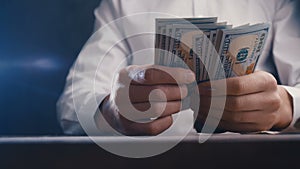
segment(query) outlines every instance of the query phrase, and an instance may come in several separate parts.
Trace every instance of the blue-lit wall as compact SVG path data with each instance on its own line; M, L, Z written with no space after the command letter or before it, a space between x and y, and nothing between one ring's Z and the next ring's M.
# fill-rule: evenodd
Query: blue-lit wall
M0 0L0 135L44 135L61 134L61 130L56 118L56 109L55 105L58 98L62 91L67 73L70 67L84 44L90 35L93 28L93 9L98 6L100 0Z

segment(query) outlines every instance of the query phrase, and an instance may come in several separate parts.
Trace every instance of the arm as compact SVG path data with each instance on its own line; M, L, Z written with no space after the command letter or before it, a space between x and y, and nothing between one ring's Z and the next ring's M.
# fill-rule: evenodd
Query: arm
M67 78L65 89L58 102L57 105L58 116L62 127L66 134L85 134L78 120L78 116L82 116L86 121L82 122L88 125L84 127L94 133L98 133L96 124L92 123L95 113L98 109L98 105L110 92L111 78L116 70L116 65L119 65L119 62L125 59L130 50L125 42L118 43L113 50L112 49L104 59L104 56L108 47L114 45L114 39L119 37L116 33L112 36L109 35L115 32L120 32L117 27L113 27L106 35L99 32L93 35L86 44L72 67ZM96 22L96 29L101 27L118 17L119 12L117 12L118 7L115 3L115 1L103 1L98 9L95 10ZM97 69L98 71L101 69L102 74L97 74ZM100 62L102 63L100 68L97 67ZM120 66L125 68L125 64Z
M178 113L181 108L181 101L187 94L185 81L179 86L175 85L174 81L164 73L155 69L149 65L143 66L128 66L129 54L132 53L125 36L122 34L124 30L129 30L135 33L133 27L122 27L122 22L118 24L110 24L113 20L121 17L119 3L112 3L116 1L103 1L102 5L95 13L97 19L96 24L96 30L99 26L101 31L96 31L82 51L71 70L67 79L67 83L66 88L58 104L58 110L62 126L67 134L80 134L85 132L89 135L117 135L121 134L132 135L156 135L168 129L173 123L172 115ZM128 85L120 80L115 83L114 77L124 78L129 77L135 72L134 68L144 69L146 73L145 82L135 83L130 88L132 92L129 95L132 100L127 105L133 105L133 107L142 112L148 111L150 113L137 113L129 109L122 107L125 103L120 103L120 100L127 103L128 99L128 94L121 96L114 93L124 93L123 86ZM162 68L180 79L181 77L189 83L194 81L194 74L183 69L178 70L176 69ZM162 91L168 100L160 99L161 93L154 93L154 97L158 97L153 104L149 104L148 99L150 92L155 89ZM149 121L146 123L139 123L134 121L140 119ZM139 46L138 41L130 46L135 47ZM189 79L185 78L189 73ZM182 90L186 92L181 95ZM162 109L164 105L167 109ZM128 115L132 118L127 119ZM110 23L108 26L104 24ZM159 77L154 79L151 77Z
M209 108L218 109L218 107L209 107L211 97L226 97L226 102L223 115L219 125L219 129L240 132L252 132L266 130L282 130L290 126L294 126L300 114L299 100L300 92L299 86L300 82L300 64L299 60L300 56L300 27L297 18L298 13L296 1L281 1L285 2L279 5L273 20L273 26L274 34L272 54L282 85L277 85L277 82L273 76L267 72L259 71L247 76L226 79L227 87L227 96L211 96L209 92L205 91L205 88L210 87L209 83L200 84L199 87L202 102L200 106L198 121L195 126L199 130L206 117ZM214 87L218 88L218 84Z
M274 61L283 87L287 93L291 96L292 100L291 100L293 107L293 119L289 127L294 128L295 125L300 116L300 54L300 21L299 19L300 5L299 1L289 0L291 1L285 1L285 5L284 3L275 15L273 27L274 25L275 34L273 44L273 51Z

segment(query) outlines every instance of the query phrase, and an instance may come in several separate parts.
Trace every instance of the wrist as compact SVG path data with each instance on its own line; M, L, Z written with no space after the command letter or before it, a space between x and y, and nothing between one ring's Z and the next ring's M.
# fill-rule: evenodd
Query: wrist
M286 89L280 86L278 86L278 90L281 100L282 100L281 105L278 111L279 117L278 115L278 120L273 127L273 129L278 130L282 130L286 128L291 124L293 117L293 99L291 95L286 91Z

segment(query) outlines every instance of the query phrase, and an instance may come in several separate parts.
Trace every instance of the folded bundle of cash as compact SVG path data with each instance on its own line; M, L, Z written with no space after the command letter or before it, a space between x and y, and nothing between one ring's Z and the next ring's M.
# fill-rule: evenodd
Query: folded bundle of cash
M270 25L267 23L263 23L252 25L248 24L233 28L232 25L227 25L227 22L218 23L216 17L211 17L207 18L162 18L156 19L156 33L155 48L157 49L155 53L155 63L160 65L178 67L185 65L195 72L197 81L198 83L209 80L213 80L249 74L253 72L259 57L261 54L268 35Z

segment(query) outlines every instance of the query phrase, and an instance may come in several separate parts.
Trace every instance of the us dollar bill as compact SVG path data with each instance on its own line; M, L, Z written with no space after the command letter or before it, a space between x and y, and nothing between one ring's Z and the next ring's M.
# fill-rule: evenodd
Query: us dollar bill
M253 72L257 63L258 59L262 53L266 40L268 36L270 24L266 23L252 25L251 26L233 29L226 29L218 31L218 43L216 47L222 63L223 67L218 66L215 76L216 79L221 78L217 76L223 69L226 77L240 76L248 74L253 73Z
M264 23L252 25L248 24L233 28L225 22L218 23L216 17L211 17L207 18L162 18L156 19L156 33L155 48L159 50L155 52L155 63L166 66L177 67L181 67L186 66L195 72L197 81L199 83L205 81L244 75L252 73L254 70L259 57L262 53L269 31L270 24Z
M206 44L211 40L209 40L210 36L210 32L217 29L221 27L225 27L227 23L223 23L199 24L192 24L194 25L188 24L190 25L182 24L173 24L172 27L172 37L174 37L170 42L169 47L171 52L169 56L170 58L171 56L170 55L174 55L179 56L171 60L170 64L174 64L176 66L181 66L176 63L178 63L178 59L183 59L182 52L182 48L180 48L181 45L188 44L188 42L184 42L182 39L183 37L185 41L189 41L192 39L190 35L202 34L206 34L205 35L204 43ZM206 56L206 53L208 49L208 45L206 45L204 49L203 50L203 56ZM186 35L190 38L184 38L185 34ZM188 46L192 47L192 44ZM192 34L189 33L192 32Z
M211 58L209 57L210 51L213 46L212 41L214 41L216 30L221 29L230 28L225 22L223 23L206 24L184 25L174 25L173 33L176 38L170 45L172 49L172 54L177 56L177 60L182 59L188 65L190 69L195 71L196 77L199 81L206 80L205 77L206 74L203 72L207 72L206 69L208 69L211 63ZM181 66L175 63L170 63L176 66ZM196 46L192 44L196 44ZM178 62L181 63L183 62Z
M205 18L160 18L156 19L156 33L155 48L160 50L156 50L155 55L155 63L158 64L162 64L166 62L166 58L164 56L168 53L169 49L169 44L171 40L172 31L172 27L170 27L170 25L175 24L183 24L210 23L214 23L217 21L217 17L209 17Z

